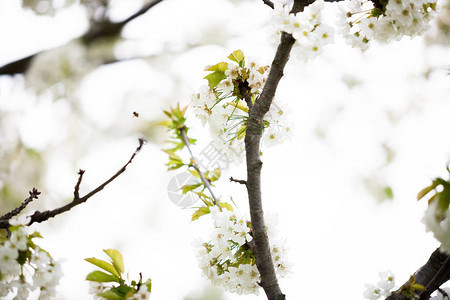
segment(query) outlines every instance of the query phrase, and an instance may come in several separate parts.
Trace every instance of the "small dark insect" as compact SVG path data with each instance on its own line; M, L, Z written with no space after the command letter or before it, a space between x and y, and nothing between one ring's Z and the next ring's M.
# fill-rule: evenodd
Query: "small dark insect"
M133 112L133 116L135 117L139 117L139 113L135 112Z

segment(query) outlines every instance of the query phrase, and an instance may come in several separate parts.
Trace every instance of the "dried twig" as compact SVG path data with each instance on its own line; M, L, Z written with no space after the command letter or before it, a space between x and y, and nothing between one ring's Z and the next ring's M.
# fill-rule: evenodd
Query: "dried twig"
M48 210L43 212L37 211L32 215L31 215L29 223L27 225L29 226L34 223L40 223L45 221L51 218L68 211L72 208L86 201L104 188L110 183L114 180L125 171L128 166L139 152L143 146L145 142L143 139L139 139L139 145L127 163L118 171L110 178L104 182L92 191L80 198L79 195L79 189L82 179L84 173L83 169L78 172L79 177L74 189L74 196L73 200L69 203L61 207L52 210ZM6 229L10 226L9 219L2 219L0 222L0 228ZM36 194L36 199L38 194ZM31 198L31 191L30 196Z
M22 204L18 207L9 212L4 215L0 217L0 220L8 220L17 215L31 202L35 199L38 199L38 195L42 194L35 188L33 188L29 193L30 196L22 202Z
M246 185L247 183L247 181L243 180L235 179L232 177L231 177L228 179L232 182L240 183L241 184Z

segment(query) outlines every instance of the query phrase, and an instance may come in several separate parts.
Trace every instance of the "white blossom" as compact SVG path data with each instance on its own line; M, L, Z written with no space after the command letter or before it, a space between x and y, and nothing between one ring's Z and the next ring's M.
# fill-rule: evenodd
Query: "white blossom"
M322 52L323 47L333 41L334 31L332 27L327 25L322 22L322 17L321 13L324 7L324 0L318 0L303 9L303 11L296 14L289 14L289 9L285 6L275 5L273 19L273 23L275 31L279 32L283 31L292 34L296 41L293 48L293 52L299 60L307 61L315 57Z
M422 221L426 226L426 230L433 232L434 236L441 244L441 250L447 253L450 253L450 211L448 207L444 210L439 206L439 200L437 196L429 205L422 220Z
M371 40L375 40L383 42L389 42L392 40L398 40L405 36L413 37L422 34L429 28L429 24L436 12L436 0L426 0L418 2L411 0L389 0L384 11L381 7L376 8L374 3L370 1L362 2L358 0L346 0L339 4L340 11L338 15L338 19L337 24L339 28L339 32L343 35L346 42L354 47L358 47L363 51L367 50Z
M246 244L253 239L251 235L250 224L246 219L233 212L214 206L210 208L210 215L215 226L207 243L199 241L195 242L196 251L199 264L204 276L211 280L213 284L222 286L229 292L240 294L259 294L259 287L260 275L255 264L254 253ZM286 249L284 242L280 242L276 236L270 236L270 246L271 252L277 276L281 278L290 273L290 265L287 261ZM268 227L274 229L275 226L272 218L268 217ZM273 234L274 230L269 231Z
M13 276L16 276L20 274L20 266L17 261L16 259L18 258L19 252L18 254L18 249L14 248L9 241L7 241L1 246L0 247L0 269L2 274Z
M377 284L377 286L381 289L385 291L384 295L388 295L393 288L395 284L395 278L394 274L390 271L379 272L380 281Z
M382 291L377 287L371 284L365 284L366 289L363 294L364 298L371 300L374 300L379 299L382 295Z

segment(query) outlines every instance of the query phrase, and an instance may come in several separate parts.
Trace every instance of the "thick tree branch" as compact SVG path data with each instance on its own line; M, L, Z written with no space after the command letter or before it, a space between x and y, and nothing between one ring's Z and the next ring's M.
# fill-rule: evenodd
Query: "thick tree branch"
M86 45L88 45L100 39L118 36L121 32L125 25L142 15L158 4L164 0L153 0L144 5L140 10L135 13L124 20L119 22L112 22L109 20L105 20L101 22L92 22L90 27L88 31L80 37ZM25 73L30 66L32 61L40 52L31 55L0 67L0 75L12 75L16 74Z
M180 134L182 137L183 141L189 152L191 157L192 165L195 169L199 175L203 183L208 190L210 194L213 199L214 205L217 205L218 201L212 190L210 183L205 177L204 175L197 164L195 158L191 149L190 148L190 143L188 138L186 134L186 129L187 128L183 127L179 129Z
M100 185L95 189L84 196L80 198L79 195L79 189L84 171L80 170L79 174L78 172L79 177L74 189L74 199L69 203L61 207L52 210L48 210L43 212L37 211L32 215L31 215L29 223L27 225L29 226L34 223L40 223L45 221L51 218L68 211L72 208L86 201L104 188L110 183L114 180L126 170L127 166L131 163L134 158L139 152L145 143L143 139L139 139L139 145L127 163L118 171L110 178ZM2 219L0 222L0 228L5 229L9 228L10 224L8 219ZM31 191L30 196L31 198Z
M450 279L450 259L448 255L442 252L437 248L431 255L427 263L417 270L414 274L415 278L415 282L422 285L426 287L426 291L418 292L421 300L425 300L429 299L430 295L442 285ZM388 300L406 300L407 298L401 294L401 288L385 299ZM405 285L409 284L407 282Z
M261 285L265 292L269 300L276 300L285 299L285 295L282 293L277 280L271 256L269 243L264 220L261 193L261 175L262 163L260 159L260 144L263 128L263 120L264 116L268 111L272 102L279 82L283 74L284 67L287 63L293 45L295 41L292 35L282 32L281 41L278 47L265 85L261 95L250 110L245 139L247 171L247 188L249 200L250 211L255 249L256 263L261 276ZM295 0L291 12L296 13L302 11L305 7L313 2L309 0Z

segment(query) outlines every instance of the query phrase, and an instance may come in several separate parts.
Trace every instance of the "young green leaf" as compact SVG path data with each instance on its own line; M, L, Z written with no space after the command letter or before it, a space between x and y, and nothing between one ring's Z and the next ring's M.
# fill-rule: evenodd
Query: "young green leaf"
M118 250L112 249L105 249L107 250L103 250L111 259L114 267L115 267L118 272L122 274L124 271L124 264L123 259L121 254Z
M87 275L86 280L90 281L101 282L119 282L119 277L105 273L101 271L93 271Z
M181 187L183 195L184 194L188 193L187 192L195 190L197 188L203 184L201 183L197 183L199 184L189 185L184 185Z
M434 189L436 188L437 184L434 182L433 184L427 187L426 187L419 192L417 196L417 200L420 200L426 195Z
M200 179L201 178L197 170L194 169L194 170L189 169L188 171L194 176L195 176L195 177Z
M216 71L204 77L204 79L207 79L209 83L210 88L213 88L217 86L220 82L221 81L226 78L226 76L224 72L220 72Z
M234 61L240 65L241 65L241 63L244 59L244 55L242 51L240 50L236 50L232 52L228 57L230 60Z
M202 216L210 213L210 211L209 207L201 207L193 213L192 218L191 220L193 221L200 218Z
M112 290L108 290L104 292L98 294L98 296L102 296L100 297L110 300L120 300L125 299L125 297L116 293Z
M228 69L228 64L225 62L220 62L215 65L211 66L207 66L209 67L205 68L205 71L211 71L216 72L216 71L225 73L224 72Z
M230 211L233 211L233 207L228 203L224 202L220 202L219 200L219 203L220 207L224 208Z
M102 269L118 277L120 277L120 276L119 272L115 269L113 265L105 261L95 258L87 258L84 260L92 264L93 264Z
M220 168L217 168L212 171L211 181L216 181L220 178L221 174Z

